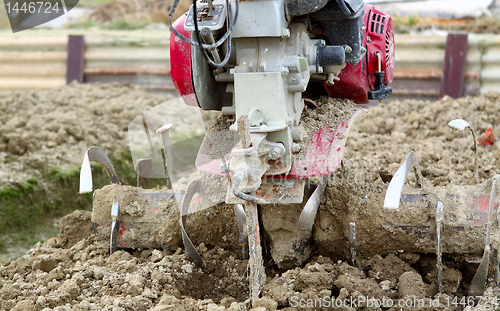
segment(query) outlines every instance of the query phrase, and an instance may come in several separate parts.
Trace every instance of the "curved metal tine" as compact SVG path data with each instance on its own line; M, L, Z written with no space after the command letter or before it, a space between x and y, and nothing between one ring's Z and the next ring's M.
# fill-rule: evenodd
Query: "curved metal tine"
M349 239L348 239L350 247L351 254L353 266L355 266L356 257L356 253L355 248L357 242L356 231L356 223L354 222L350 222L349 231Z
M181 227L183 243L185 248L186 253L191 261L194 262L197 267L204 268L205 264L203 260L192 243L190 239L185 230L186 220L188 213L190 203L192 199L198 190L200 181L196 179L188 185L186 193L182 202L181 219Z
M244 208L242 204L235 204L235 214L238 225L239 235L239 242L242 246L242 253L243 259L248 259L249 257L248 242L247 234L245 232L246 220L246 214Z
M164 161L165 165L166 183L167 189L171 190L173 186L172 187L172 182L170 177L172 173L172 158L171 145L170 136L169 132L172 127L172 124L168 124L164 126L163 126L158 129L157 129L156 133L161 136L162 142L164 149Z
M401 192L408 173L411 167L415 167L416 175L418 181L421 187L423 187L423 178L417 157L414 151L411 151L408 155L406 159L403 163L399 168L392 179L387 189L384 201L384 208L388 208L397 209L399 208Z
M114 198L112 207L111 211L112 223L111 231L110 244L110 254L112 254L116 251L118 250L118 239L120 224L120 220L119 222L118 217L120 212L118 199Z
M90 161L94 161L100 163L105 169L107 173L111 183L116 184L121 184L116 173L112 164L109 158L106 154L101 148L96 146L91 146L86 152L82 165L80 175L80 193L85 193L92 192L93 188Z
M312 230L317 212L321 201L321 198L328 182L332 175L323 175L319 184L317 188L316 188L304 207L302 212L300 216L298 224L299 230L308 231L312 233Z
M479 180L478 159L478 153L477 148L476 133L472 126L466 121L462 119L456 119L449 122L448 125L451 128L459 131L464 132L467 127L470 129L472 136L473 140L473 144L475 156L474 165L475 163L475 173L476 183L479 184Z
M481 262L481 263L476 272L469 288L469 294L473 296L481 296L484 292L486 284L487 277L489 270L491 251L491 246L490 244L492 209L493 211L495 198L498 192L498 183L500 179L500 175L495 175L490 196L487 222L486 237L485 248Z
M137 168L138 172L137 181L137 187L142 187L140 188L146 189L148 185L151 176L152 170L152 159L150 158L146 158L144 159L138 159L137 162Z
M442 274L443 270L442 263L442 222L444 218L444 206L442 202L438 200L436 207L436 219L437 241L437 261L438 277L439 293L443 293L443 281Z
M464 131L466 127L472 128L470 124L466 121L462 119L457 119L450 121L448 124L448 126L452 127L452 128L460 131Z

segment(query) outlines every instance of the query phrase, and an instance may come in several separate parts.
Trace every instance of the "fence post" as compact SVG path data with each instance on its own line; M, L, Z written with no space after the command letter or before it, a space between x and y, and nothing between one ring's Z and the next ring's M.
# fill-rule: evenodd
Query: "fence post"
M468 36L466 32L456 32L452 33L449 33L447 39L444 63L443 68L443 73L441 78L440 91L440 98L447 95L453 98L458 98L462 95L466 64L467 47L468 41Z
M83 35L68 35L67 60L66 84L69 84L75 80L79 83L84 83L84 56L85 44Z

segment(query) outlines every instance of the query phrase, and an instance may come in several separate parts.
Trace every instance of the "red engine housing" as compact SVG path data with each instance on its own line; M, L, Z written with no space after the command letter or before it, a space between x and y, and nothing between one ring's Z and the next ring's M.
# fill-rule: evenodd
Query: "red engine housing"
M171 32L170 37L170 73L174 86L179 94L182 96L186 104L190 106L198 106L197 100L194 93L191 69L191 45L181 39ZM184 14L175 21L172 26L181 34L190 39L190 32L184 30L184 24L188 14Z
M386 84L392 83L393 77L395 60L394 53L394 29L392 20L390 16L376 9L371 5L365 5L363 18L365 27L363 34L363 45L366 47L367 51L362 61L355 65L347 64L339 75L340 81L336 81L334 85L330 85L324 84L326 91L330 97L339 98L348 98L359 104L368 103L369 101L367 94L369 90L374 90L375 80L374 72L379 70L377 53L381 53L381 70L385 72L384 77Z

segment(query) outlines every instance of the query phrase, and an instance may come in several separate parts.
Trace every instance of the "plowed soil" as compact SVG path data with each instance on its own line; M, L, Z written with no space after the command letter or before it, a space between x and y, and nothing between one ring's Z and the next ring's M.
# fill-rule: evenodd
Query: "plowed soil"
M438 294L436 261L436 253L389 252L373 249L370 255L359 254L353 265L348 243L338 244L328 250L319 232L335 232L336 228L325 224L329 217L342 224L350 220L335 218L335 213L345 204L356 205L365 200L350 187L343 187L338 181L345 180L360 187L382 191L410 151L415 151L420 163L425 184L430 187L473 184L475 168L470 131L463 133L448 128L448 122L459 117L467 120L475 130L479 139L489 127L500 138L500 94L489 94L455 100L447 98L434 102L407 100L374 107L359 116L349 134L342 168L335 173L322 199L314 231L315 248L310 258L303 266L280 271L265 250L267 282L260 299L252 304L255 310L287 309L292 310L462 310L467 305L460 303L478 266L467 254L455 253L444 254L444 294ZM0 267L0 309L5 310L245 310L253 308L248 300L248 276L247 261L242 258L240 245L231 242L237 231L236 222L227 222L219 231L215 243L208 233L193 239L198 250L207 265L203 270L190 262L180 243L178 249L123 249L109 256L109 243L93 236L90 213L77 211L60 221L61 234L57 237L36 245L26 255ZM33 156L40 154L55 166L65 161L52 156L52 150L67 150L62 158L68 158L75 151L78 162L86 148L96 142L110 149L126 148L127 125L139 112L164 101L140 91L118 86L71 85L54 91L18 92L0 94L0 105L5 113L0 116L0 154L11 163L0 168L1 175L22 174ZM499 172L500 143L490 146L478 145L479 179L485 182ZM195 215L188 230L196 237L196 226L207 226L220 215L234 212L229 205L219 205L215 213ZM388 302L380 307L366 306L358 303L364 299L373 298ZM484 294L492 298L499 294L497 288L491 287ZM415 187L415 177L409 176L408 187ZM57 111L63 115L50 121L50 116ZM346 206L352 210L362 210L362 206ZM36 174L36 167L30 167L30 174ZM390 237L382 243L392 243ZM345 240L347 232L340 232ZM309 106L308 114L314 113ZM491 240L498 242L496 235Z

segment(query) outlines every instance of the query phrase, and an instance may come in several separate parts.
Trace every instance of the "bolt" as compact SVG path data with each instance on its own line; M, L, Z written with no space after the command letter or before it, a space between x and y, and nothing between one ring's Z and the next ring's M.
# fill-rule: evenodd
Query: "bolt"
M348 54L352 52L352 48L351 47L346 45L344 48L345 48L345 53Z
M283 28L283 35L281 35L285 38L289 38L291 35L290 30L285 28L284 30Z
M273 160L277 160L279 158L279 154L276 150L272 150L269 154L270 159Z
M220 165L220 173L223 174L228 174L230 173L230 169L228 163L226 162L221 162Z

